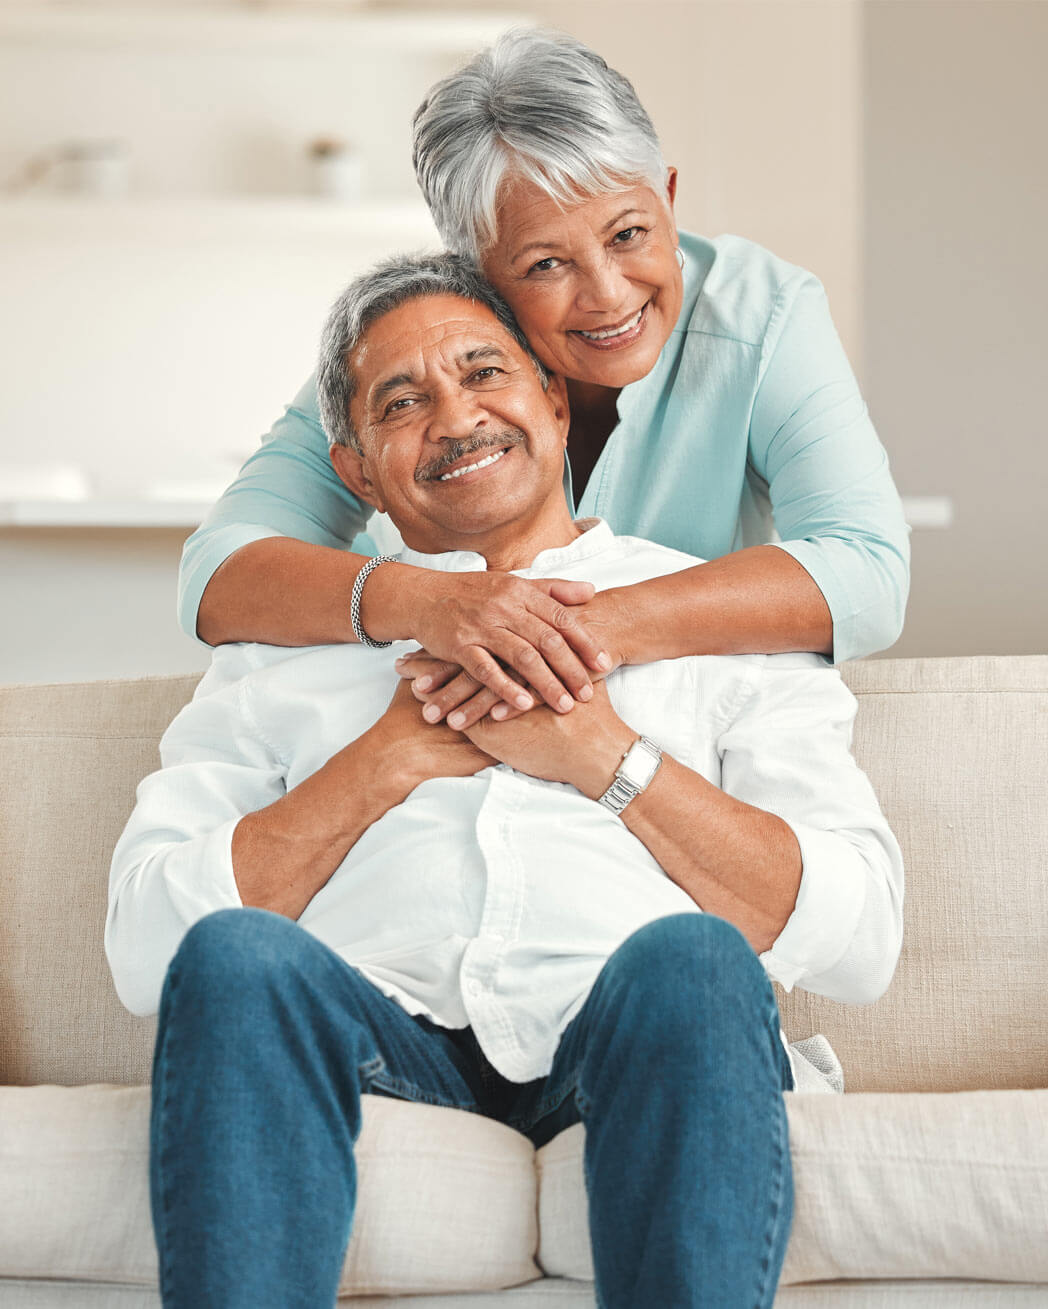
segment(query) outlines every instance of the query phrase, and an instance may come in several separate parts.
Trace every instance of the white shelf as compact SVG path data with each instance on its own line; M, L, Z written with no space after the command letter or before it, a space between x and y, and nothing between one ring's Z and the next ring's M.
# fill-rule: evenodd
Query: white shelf
M337 49L452 53L477 49L493 41L508 27L533 23L523 14L505 13L424 11L369 7L341 13L293 12L232 5L219 8L189 7L178 10L173 2L169 9L104 6L96 9L55 5L17 5L0 10L0 42L103 50L107 53L136 49L195 50L211 52L244 52L273 51L284 54Z
M212 506L212 502L89 499L82 501L30 500L0 502L0 527L50 528L54 527L117 528L161 528L165 527L196 528Z
M26 236L36 239L53 234L63 236L74 230L77 235L122 240L130 236L162 236L197 239L207 237L243 239L297 234L353 238L379 235L392 241L423 245L438 244L437 232L422 200L352 205L310 196L232 195L140 195L117 199L28 195L0 199L0 232L5 236Z

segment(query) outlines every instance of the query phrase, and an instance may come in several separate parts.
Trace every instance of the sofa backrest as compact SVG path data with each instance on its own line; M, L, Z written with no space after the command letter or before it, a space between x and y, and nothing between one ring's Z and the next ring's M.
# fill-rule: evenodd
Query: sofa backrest
M875 787L907 858L906 937L901 961L889 992L873 1006L842 1005L799 989L778 996L791 1041L822 1031L840 1055L849 1091L1002 1089L1048 1087L1048 657L865 661L843 670L860 703L854 751ZM157 742L165 726L192 693L196 676L0 689L0 1084L148 1082L155 1024L124 1012L113 990L102 947L110 853L133 804L136 783L157 766Z

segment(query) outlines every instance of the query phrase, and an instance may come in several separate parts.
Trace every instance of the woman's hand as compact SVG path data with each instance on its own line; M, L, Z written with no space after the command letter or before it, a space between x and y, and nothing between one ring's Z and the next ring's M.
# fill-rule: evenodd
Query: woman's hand
M456 730L466 730L488 714L494 721L506 721L528 711L516 698L519 688L509 695L499 694L465 671L460 663L436 657L429 649L424 648L399 658L396 667L402 678L411 679L413 692L426 706L424 714L429 723L445 719ZM628 660L625 653L629 611L622 599L623 592L615 588L600 593L577 605L574 611L601 649L609 655L607 667L594 670L589 676L595 682ZM586 684L577 698L584 702L592 696L592 689ZM580 584L558 583L563 586Z
M453 693L431 700L424 711L427 722L439 722L449 710L482 687L487 689L490 705L503 701L522 711L534 706L537 697L559 713L569 712L576 700L584 701L592 696L592 678L602 676L614 666L613 657L579 616L580 608L595 598L593 584L555 579L526 580L509 574L427 572L413 623L414 632L425 651L425 659L439 662L444 680L429 683L431 690L462 673L466 680ZM528 693L506 670L514 670L533 690Z

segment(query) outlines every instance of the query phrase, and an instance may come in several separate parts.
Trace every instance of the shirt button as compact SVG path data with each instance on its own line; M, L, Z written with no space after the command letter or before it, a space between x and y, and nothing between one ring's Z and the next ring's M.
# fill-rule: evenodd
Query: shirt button
M490 939L493 944L500 945L505 942L505 937L503 933L499 932L494 932L490 934Z
M467 988L470 995L477 996L481 993L482 988L480 983L475 980L469 980Z

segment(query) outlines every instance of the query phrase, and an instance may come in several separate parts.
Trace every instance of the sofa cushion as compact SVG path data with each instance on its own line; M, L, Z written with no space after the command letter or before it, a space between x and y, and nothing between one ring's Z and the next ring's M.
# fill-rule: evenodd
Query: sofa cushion
M964 1278L1048 1283L1048 1090L941 1094L786 1095L795 1191L794 1219L780 1284L871 1278ZM538 1261L548 1276L592 1279L583 1172L584 1127L579 1123L538 1150L540 1247Z
M533 1148L527 1138L497 1122L466 1112L364 1095L362 1134L356 1149L359 1181L357 1212L339 1294L402 1294L494 1290L537 1278L537 1198ZM61 1278L154 1285L158 1274L150 1216L148 1173L149 1087L96 1086L0 1088L0 1193L5 1213L18 1215L18 1222L0 1224L0 1278Z

